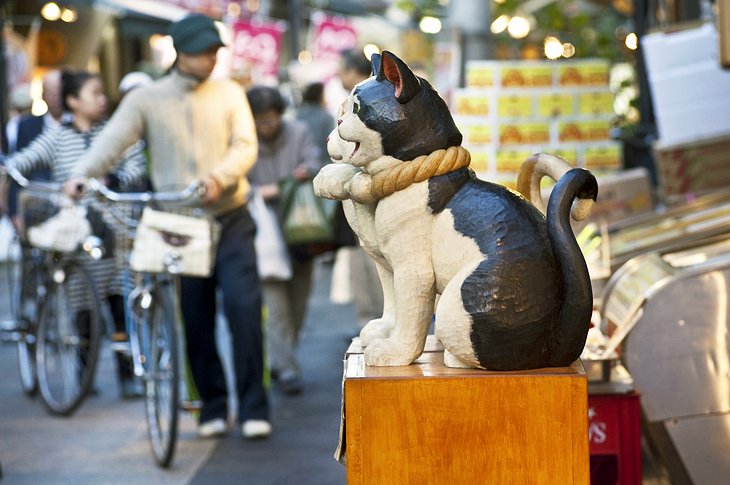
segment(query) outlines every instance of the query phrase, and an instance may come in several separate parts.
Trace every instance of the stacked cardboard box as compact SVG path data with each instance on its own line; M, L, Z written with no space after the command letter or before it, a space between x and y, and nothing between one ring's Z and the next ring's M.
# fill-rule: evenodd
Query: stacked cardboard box
M541 151L559 154L571 163L597 171L614 170L621 167L621 149L619 143L611 140L611 125L614 97L608 86L609 64L602 60L590 60L555 62L549 61L512 62L490 61L474 61L467 63L466 71L467 87L454 91L452 98L452 112L458 125L464 136L464 146L471 151L473 168L480 176L513 186L521 163L532 154Z
M714 24L706 23L668 32L660 31L644 36L642 43L645 55L659 137L654 146L655 158L662 196L669 199L680 194L695 193L730 187L730 87L730 71L721 69L720 62L718 33Z

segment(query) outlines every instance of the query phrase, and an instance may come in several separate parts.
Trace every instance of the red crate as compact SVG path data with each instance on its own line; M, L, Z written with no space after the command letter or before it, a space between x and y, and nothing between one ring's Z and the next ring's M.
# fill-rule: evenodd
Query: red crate
M641 485L642 479L641 447L640 440L640 412L639 393L634 392L627 394L588 395L589 417L589 437L591 476L591 485Z

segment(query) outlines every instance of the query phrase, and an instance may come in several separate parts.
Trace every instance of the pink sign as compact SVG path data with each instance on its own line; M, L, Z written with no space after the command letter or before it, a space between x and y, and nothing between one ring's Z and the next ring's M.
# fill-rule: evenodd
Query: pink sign
M313 60L318 61L339 61L339 51L346 49L357 47L357 34L355 29L347 18L335 16L329 16L321 12L314 12L311 18L308 50L312 53Z
M234 71L238 70L250 72L253 81L271 81L276 82L278 73L283 31L283 26L277 22L269 22L257 19L244 19L236 22L232 25L233 39L231 53L231 67Z

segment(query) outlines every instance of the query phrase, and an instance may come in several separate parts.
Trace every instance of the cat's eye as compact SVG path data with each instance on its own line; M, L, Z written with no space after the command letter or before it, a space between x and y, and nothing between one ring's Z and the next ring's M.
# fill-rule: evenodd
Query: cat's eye
M353 114L357 114L360 110L360 106L359 103L353 103Z

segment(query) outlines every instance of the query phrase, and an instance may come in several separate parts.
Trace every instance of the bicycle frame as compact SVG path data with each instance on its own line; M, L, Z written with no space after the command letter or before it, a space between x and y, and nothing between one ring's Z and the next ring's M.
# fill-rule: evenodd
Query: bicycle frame
M146 390L145 395L148 433L154 456L159 466L166 467L170 465L174 453L177 436L177 420L179 405L180 369L178 360L179 292L179 266L173 258L163 262L164 271L160 273L137 272L131 270L128 259L130 250L127 240L133 240L138 221L132 217L128 217L116 204L125 203L139 203L144 205L154 202L164 202L179 203L192 202L201 195L201 184L194 182L181 192L167 193L115 193L93 180L86 187L111 204L109 208L114 218L122 224L122 238L117 239L117 246L123 259L121 266L123 275L125 303L125 318L130 351L135 375L143 378Z

